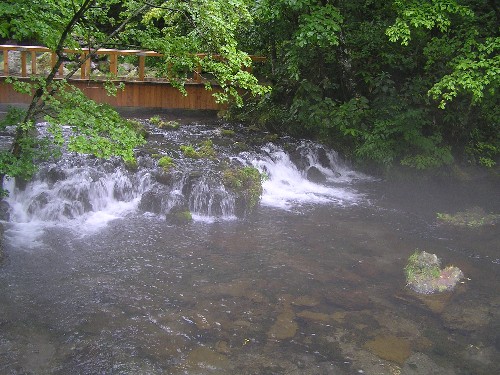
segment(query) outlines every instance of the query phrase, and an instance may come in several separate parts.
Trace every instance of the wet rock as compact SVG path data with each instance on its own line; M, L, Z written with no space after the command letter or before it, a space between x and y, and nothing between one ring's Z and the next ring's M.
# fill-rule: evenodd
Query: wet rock
M325 149L321 147L317 149L317 153L318 161L322 167L327 168L331 168L330 161L330 160Z
M326 322L330 321L330 315L323 313L316 312L305 310L297 314L297 317L299 317L303 319L318 322Z
M201 314L197 314L192 317L192 320L195 324L198 329L203 330L207 330L211 328L211 324L210 324L205 316Z
M367 293L361 290L331 289L333 290L329 290L325 297L328 302L334 305L342 308L346 310L352 310L356 311L363 310L368 308L373 304Z
M179 225L187 224L193 221L192 215L190 211L185 207L173 207L166 215L166 219L170 222L174 224Z
M206 347L199 347L190 352L187 357L183 367L191 374L203 374L212 373L216 374L222 371L227 371L230 367L230 363L228 359L225 355L216 352Z
M491 322L489 307L483 305L465 306L456 304L451 306L445 310L441 316L445 327L456 330L465 331L474 331L482 328L486 326Z
M442 367L438 365L433 361L426 355L422 353L413 353L404 364L401 370L401 374L406 375L455 375L456 373L451 369Z
M47 171L46 175L47 181L50 185L52 185L59 181L65 180L67 176L65 171L61 169L63 168L57 167L52 167Z
M298 329L298 325L295 321L295 316L294 311L288 308L281 312L278 316L274 324L268 332L268 339L280 340L289 339L294 337Z
M225 341L218 341L215 346L215 350L219 353L223 354L227 354L230 352L230 348L228 343Z
M154 174L154 177L157 182L164 185L169 186L175 181L174 177L171 173L161 170Z
M140 210L157 214L164 212L163 208L170 194L170 190L165 186L156 186L142 194L138 207Z
M32 214L41 210L49 203L50 198L47 192L42 192L35 197L34 197L27 209L28 214Z
M320 301L316 298L312 296L300 296L295 299L292 302L293 305L298 306L313 307L318 305Z
M4 237L4 228L2 223L0 223L0 263L2 262L4 255L3 243Z
M321 184L326 182L326 177L317 167L313 166L312 166L308 168L307 173L307 179L312 182Z
M2 200L0 202L0 220L7 221L11 220L10 219L10 206L6 201Z
M407 360L411 353L411 347L410 342L406 340L392 335L386 336L377 336L372 340L365 343L364 347L374 354L381 358L401 365Z

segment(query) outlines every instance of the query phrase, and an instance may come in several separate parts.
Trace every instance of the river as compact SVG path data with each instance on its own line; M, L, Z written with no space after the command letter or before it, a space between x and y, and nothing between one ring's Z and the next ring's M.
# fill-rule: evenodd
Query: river
M311 182L282 145L288 141L259 145L260 154L248 149L228 156L232 161L253 165L267 173L261 202L253 212L242 217L187 199L195 221L178 225L165 219L165 212L186 190L178 186L163 191L152 177L151 159L145 157L136 172L128 172L114 163L63 161L44 169L46 174L19 191L11 184L11 221L5 223L5 258L0 265L0 374L371 374L460 374L489 375L500 372L500 254L500 234L494 224L475 228L446 226L436 220L437 213L456 213L476 206L496 215L500 212L498 181L487 177L465 182L431 181L388 182L357 173L328 150L329 169L312 156L320 146L302 142L293 143L293 148L307 150L302 159L317 166L326 178L321 182ZM435 253L445 265L452 264L462 269L465 277L453 292L421 296L407 289L403 270L408 257L417 249ZM198 124L182 132L160 131L150 138L149 147L158 150L163 141L186 143L186 133L198 138L220 133L220 127ZM207 185L221 201L221 186L203 179L200 188L191 187L190 195L202 194L204 202L212 202L215 196L205 197ZM154 192L160 210L146 210L145 192ZM207 165L192 163L206 172ZM179 169L187 166L176 159Z

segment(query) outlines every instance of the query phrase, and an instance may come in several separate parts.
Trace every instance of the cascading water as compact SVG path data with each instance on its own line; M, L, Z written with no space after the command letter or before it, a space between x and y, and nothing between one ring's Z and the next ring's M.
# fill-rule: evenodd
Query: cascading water
M367 177L350 170L335 152L326 150L323 146L310 142L286 139L276 143L261 141L248 145L241 151L241 142L229 141L223 137L219 127L192 125L175 130L150 129L150 138L147 146L139 152L137 170L129 170L118 160L101 161L94 158L67 154L58 163L44 163L34 179L21 189L12 181L5 185L11 193L8 199L11 209L10 218L12 222L22 226L25 233L29 226L35 234L40 227L51 225L64 225L79 231L99 228L111 220L119 218L131 212L145 212L163 216L180 209L191 212L194 220L210 221L234 219L243 215L245 210L238 206L236 194L225 186L221 171L228 166L253 166L263 174L263 184L262 205L288 210L307 204L328 202L342 205L358 203L360 196L351 186L353 182ZM179 151L180 144L196 144L199 139L214 139L214 147L217 157L194 159L186 157ZM157 165L158 155L171 155L175 166L167 171ZM247 141L248 134L233 135Z

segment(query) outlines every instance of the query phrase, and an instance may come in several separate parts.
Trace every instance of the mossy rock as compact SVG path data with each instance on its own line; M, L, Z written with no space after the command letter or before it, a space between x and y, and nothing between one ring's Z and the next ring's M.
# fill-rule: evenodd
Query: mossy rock
M477 228L491 225L495 225L498 221L500 217L500 215L496 214L489 214L485 212L483 208L477 207L472 208L461 212L458 212L454 215L443 213L437 213L437 218L439 222L452 226L461 227L473 228Z
M170 171L171 168L175 167L175 163L174 163L172 158L168 156L162 156L158 161L158 166L162 168L166 172Z
M252 167L244 167L242 168L229 168L223 171L223 182L226 187L227 188L237 195L237 200L243 201L245 207L244 212L249 212L253 210L258 203L263 192L262 183L262 176L256 168Z
M178 207L180 208L173 208L166 216L167 220L168 220L174 224L181 225L191 223L193 220L191 212L187 209Z
M230 129L221 129L220 132L221 135L227 137L231 137L235 136L236 132L234 130Z
M137 161L136 159L128 159L124 161L125 167L128 171L132 172L136 172L138 170L138 166Z
M451 266L441 269L439 259L435 254L431 254L424 251L417 251L410 256L407 264L404 269L406 277L407 285L409 288L418 293L427 294L452 290L463 277L462 271L456 267Z

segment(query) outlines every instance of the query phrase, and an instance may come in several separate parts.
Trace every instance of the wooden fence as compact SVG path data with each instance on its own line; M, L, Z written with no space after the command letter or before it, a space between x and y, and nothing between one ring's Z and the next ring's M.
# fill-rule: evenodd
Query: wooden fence
M59 68L56 78L63 78L74 64L86 58L85 62L71 78L72 83L84 91L87 96L99 102L103 102L120 107L180 108L184 109L222 109L221 105L215 102L211 92L205 90L204 85L206 80L203 76L201 66L197 66L185 82L188 96L184 97L177 89L173 88L166 77L160 75L156 70L148 68L147 59L160 59L164 56L156 51L133 50L101 49L95 51L87 50L63 49L64 54L68 57ZM45 75L50 71L57 61L57 55L47 47L35 46L0 45L3 61L3 68L0 72L0 103L22 103L29 102L29 96L15 93L10 86L4 82L6 77L18 77L25 80L32 75ZM117 82L126 82L125 91L119 91L116 97L107 96L104 87L104 81L110 79ZM254 62L263 61L263 57L251 56ZM97 63L87 56L94 53ZM218 85L213 84L214 91L219 90ZM207 54L196 54L202 58Z

